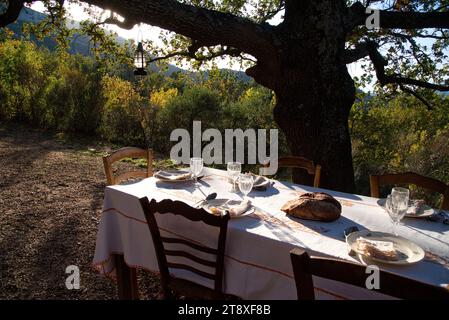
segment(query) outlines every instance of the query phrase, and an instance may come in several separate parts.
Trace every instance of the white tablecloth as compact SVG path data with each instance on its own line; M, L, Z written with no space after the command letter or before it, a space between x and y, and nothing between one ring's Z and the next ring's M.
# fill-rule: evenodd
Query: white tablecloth
M390 232L392 224L386 212L376 204L378 199L297 185L276 181L273 187L265 191L251 191L250 200L258 209L250 216L233 219L229 222L226 247L224 291L247 299L297 299L289 252L293 247L303 247L316 253L358 262L360 261L348 255L348 247L344 240L343 229L355 225L362 229ZM202 171L205 176L197 188L191 183L172 184L159 182L154 178L149 178L133 184L110 186L105 189L104 208L99 227L93 264L103 274L114 277L114 261L110 256L115 253L122 253L128 266L159 271L150 233L138 200L145 195L158 201L167 198L193 204L211 192L218 192L218 198L241 199L241 194L230 193L225 171L207 168ZM436 285L447 285L449 281L449 227L441 223L415 219L403 219L404 225L398 227L398 233L420 245L426 252L426 259L414 265L393 267L381 266L381 268L415 279ZM329 223L310 221L290 217L280 210L284 203L301 193L309 191L324 191L336 197L342 204L342 216L336 221ZM371 292L325 279L315 278L316 297L323 299L334 298L375 298L380 296ZM173 236L184 237L209 246L215 236L212 230L198 228L196 224L182 228L178 225L179 221L171 215L166 215L158 220L164 232ZM213 284L187 271L171 270L174 275L197 281L209 287Z

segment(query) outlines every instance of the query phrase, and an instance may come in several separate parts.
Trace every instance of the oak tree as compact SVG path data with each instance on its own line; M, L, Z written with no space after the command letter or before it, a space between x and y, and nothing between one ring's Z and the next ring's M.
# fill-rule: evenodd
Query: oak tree
M112 23L128 29L139 23L148 24L172 32L166 39L165 54L158 56L153 60L176 57L200 61L210 60L222 56L228 56L249 62L246 72L260 84L274 91L276 95L276 105L273 112L275 120L286 136L292 154L305 156L322 165L322 186L343 191L354 191L354 177L351 153L351 143L348 127L348 116L356 95L356 85L348 70L348 64L363 59L369 59L368 67L376 75L378 84L390 90L402 90L414 95L426 104L420 88L444 91L449 91L447 79L448 69L446 50L449 43L447 30L449 26L449 0L367 0L362 2L347 0L178 0L77 0L86 4L106 9L125 18L120 20L113 14L101 23ZM22 7L33 0L2 0L0 27L16 20ZM64 16L63 0L45 0L51 18L55 23ZM269 23L272 17L282 15L281 22L277 24ZM295 178L307 184L307 177L295 172ZM361 80L368 80L370 75L369 71ZM366 10L371 6L379 11Z

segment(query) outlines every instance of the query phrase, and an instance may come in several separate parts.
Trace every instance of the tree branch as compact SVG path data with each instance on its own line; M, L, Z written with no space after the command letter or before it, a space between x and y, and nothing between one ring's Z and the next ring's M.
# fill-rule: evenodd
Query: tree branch
M387 75L385 72L385 66L387 65L387 61L384 59L377 49L377 44L371 41L367 41L365 45L366 49L375 69L376 75L379 82L382 86L389 84L395 83L401 85L410 85L440 91L449 91L449 85L444 85L436 84L420 80L413 79L407 78L397 74Z
M142 22L178 33L195 40L206 46L212 46L220 44L239 49L254 56L267 55L267 47L273 47L271 36L273 28L266 24L258 24L248 19L243 18L230 14L202 8L185 4L172 0L150 0L146 1L138 0L125 1L117 0L80 0L83 2L98 6L104 9L108 9L119 14L125 18L134 22Z
M357 61L363 58L368 56L369 54L366 41L361 43L357 44L354 49L346 49L345 52L345 60L346 64L349 64Z
M400 12L380 11L380 28L418 29L427 28L449 28L449 12L429 12L425 13L419 12Z
M113 14L111 11L111 15L103 21L95 24L96 25L109 24L113 24L123 29L129 30L133 29L134 25L138 23L134 20L127 18L129 19L124 19L124 21L121 21L113 16Z
M433 108L433 106L425 99L415 91L409 88L408 88L402 84L399 84L399 86L403 92L404 92L408 93L412 95L420 101L426 106L428 110L432 110Z
M280 0L279 6L271 11L267 12L265 16L260 19L260 22L265 22L271 19L280 12L285 9L285 1L283 0L281 2Z
M20 14L21 10L23 7L25 3L29 3L33 1L23 0L13 0L15 1L11 1L7 2L9 3L7 8L3 15L0 16L0 27L4 27L13 22L16 21Z
M191 52L189 47L188 51L183 51L173 52L164 56L158 57L153 58L148 61L148 63L156 62L157 61L164 60L178 56L181 56L199 61L206 61L211 60L220 56L227 55L235 57L240 57L241 53L242 52L238 49L234 48L228 48L224 49L214 52L209 55L199 56L194 53L196 52Z
M394 11L380 10L379 22L381 28L411 29L434 28L449 28L449 12L434 12L436 11L428 12L404 11ZM349 24L353 27L366 24L366 20L370 14L365 13L366 7L359 2L357 2L350 7L349 14L351 23Z

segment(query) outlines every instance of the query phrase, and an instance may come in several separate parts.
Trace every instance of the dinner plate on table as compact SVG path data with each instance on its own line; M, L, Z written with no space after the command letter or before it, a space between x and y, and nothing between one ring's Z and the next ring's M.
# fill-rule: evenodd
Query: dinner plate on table
M218 199L212 199L214 200L209 200L205 202L202 206L202 208L211 213L212 213L213 208L216 208L223 211L237 208L242 205L243 201L241 200ZM231 218L238 218L247 216L255 212L255 208L250 202L248 206L248 207L244 212L237 215L230 214Z
M425 253L423 249L413 242L402 237L393 235L394 234L367 230L352 232L346 239L347 242L351 249L364 258L374 261L386 264L401 265L408 265L416 263L424 259ZM380 258L381 257L373 257L358 249L356 240L360 238L373 241L384 241L393 243L393 246L397 253L397 259L393 260Z
M191 181L193 178L191 173L187 170L161 170L156 172L153 176L159 180L161 181L168 182L182 182Z
M410 200L409 202L409 206L406 213L405 217L416 218L426 218L433 215L437 213L437 211L429 206L425 204L421 206L420 210L417 212L415 212L413 207L416 200ZM386 209L386 200L387 199L383 198L377 201L378 205L382 207L385 211Z

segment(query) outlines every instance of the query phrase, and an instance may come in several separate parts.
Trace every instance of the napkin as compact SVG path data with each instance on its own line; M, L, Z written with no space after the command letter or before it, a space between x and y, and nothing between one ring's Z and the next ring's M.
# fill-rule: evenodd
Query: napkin
M395 250L393 242L389 241L384 241L372 240L361 237L359 237L356 241L357 250L361 253L374 258L382 259L387 260L394 261L398 259L397 251Z
M262 190L266 190L268 186L268 182L266 178L262 176L256 175L252 173L253 181L253 188L255 189Z
M221 214L226 210L228 211L230 216L232 217L236 217L245 213L250 208L251 204L250 200L246 200L241 202L237 205L225 205L218 207L210 207L209 209L212 214L220 215Z
M248 200L244 200L246 201L242 201L239 205L233 206L231 206L228 210L230 215L233 216L238 216L244 213L250 208L251 204L252 203Z
M191 173L189 172L173 172L159 171L153 175L157 178L158 178L166 180L185 180L191 177Z
M407 214L417 215L421 213L421 212L424 208L425 204L425 201L421 199L417 200L412 200L410 205L407 210Z

